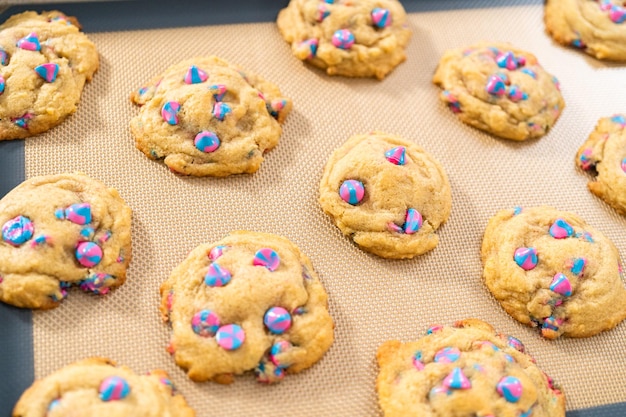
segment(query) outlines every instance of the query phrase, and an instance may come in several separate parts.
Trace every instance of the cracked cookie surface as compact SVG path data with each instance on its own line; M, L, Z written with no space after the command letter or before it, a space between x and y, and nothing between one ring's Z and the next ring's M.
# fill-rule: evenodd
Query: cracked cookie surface
M411 258L431 250L437 246L439 239L435 231L448 219L451 208L451 191L447 176L441 165L422 148L403 138L381 132L371 132L370 134L353 136L331 155L326 165L320 185L320 203L323 210L332 217L341 231L348 236L364 250L385 258Z
M597 173L595 180L588 183L588 187L591 192L602 199L618 211L621 215L626 215L626 115L617 114L613 116L600 119L591 135L579 149L576 156L576 164L584 170Z
M412 34L407 25L407 18L402 4L396 0L336 0L332 1L306 0L292 0L287 7L278 14L277 25L284 39L291 44L292 51L297 58L325 70L330 75L341 75L351 77L375 77L381 80L398 65L406 59L405 48Z
M124 417L128 416L145 417L192 417L196 414L187 404L184 398L175 389L166 372L159 370L152 371L145 375L137 375L127 367L117 366L112 361L102 358L90 358L75 362L37 381L23 394L13 410L13 417L56 417L80 415L98 417Z
M162 160L174 173L197 176L225 176L242 173L254 173L259 169L264 154L276 146L282 131L281 125L292 108L291 100L283 96L277 86L253 74L214 56L193 58L172 66L131 94L131 101L141 106L139 114L131 120L131 130L138 148L150 159Z
M449 50L442 56L432 81L444 90L439 96L443 100L462 122L503 138L520 141L545 135L558 119L565 105L558 80L542 68L533 54L516 48L509 44L483 42L466 48Z
M536 364L519 339L496 332L489 324L477 319L467 319L455 323L454 327L440 325L431 327L425 336L415 342L388 341L378 348L377 358L380 369L377 384L380 405L386 417L414 416L427 417L470 416L529 417L565 417L565 398L562 391Z
M56 307L68 295L69 287L76 286L87 292L104 295L125 282L127 268L131 258L131 211L121 198L116 190L82 174L62 174L32 178L22 183L0 200L0 225L2 233L0 237L0 300L18 307L48 309Z
M483 240L481 253L483 265L483 275L486 285L505 310L514 318L522 323L539 328L543 337L554 339L562 335L572 337L588 337L613 328L626 318L626 290L620 276L618 251L611 241L575 214L544 206L499 211L488 223Z
M69 115L75 112L85 83L91 79L99 64L98 54L94 45L80 30L80 26L75 18L68 17L57 11L39 13L33 12L26 12L12 16L0 26L0 140L24 138L43 132L59 124Z
M192 380L200 382L210 380L226 384L234 382L234 376L254 369L258 382L273 383L281 381L287 374L296 373L308 368L320 360L333 342L333 323L328 311L326 293L308 258L288 239L275 235L237 230L218 242L200 245L173 271L170 277L161 287L162 302L160 307L164 321L171 323L173 333L168 349L178 365L185 369Z
M546 30L555 40L561 44L583 50L588 54L600 59L619 61L626 61L626 8L623 1L615 0L546 0L544 17Z

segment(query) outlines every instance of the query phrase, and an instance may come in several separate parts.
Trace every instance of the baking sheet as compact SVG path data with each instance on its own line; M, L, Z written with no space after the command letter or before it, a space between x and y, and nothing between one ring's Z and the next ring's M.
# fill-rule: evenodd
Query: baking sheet
M483 231L489 217L501 208L547 204L576 212L612 239L623 257L626 253L625 220L585 190L588 177L573 166L574 154L600 117L626 110L625 68L598 62L578 52L557 46L543 32L541 2L517 2L517 6L497 7L495 1L475 1L471 9L449 10L425 7L409 16L414 34L408 49L408 60L384 81L332 78L295 60L273 24L266 23L89 33L101 53L101 68L85 91L78 113L50 132L25 142L26 177L80 170L118 189L133 211L133 260L126 285L106 297L96 298L74 291L58 310L33 313L34 373L39 378L70 362L91 355L108 356L141 372L154 368L165 368L200 416L294 415L379 416L374 385L377 370L374 357L377 346L387 339L415 340L430 325L476 316L492 323L499 330L520 337L543 369L565 388L569 410L626 401L622 383L626 375L626 325L587 340L565 339L552 342L541 339L536 332L517 323L504 312L482 284L479 251ZM281 234L291 239L310 257L330 295L331 313L336 322L336 342L320 364L271 388L257 384L251 375L240 377L233 386L190 382L165 351L170 330L159 321L158 286L191 249L203 242L214 241L237 228ZM172 175L163 164L147 160L134 146L127 123L137 110L127 99L129 93L153 75L184 58L213 53L278 83L285 94L294 100L294 112L288 117L279 146L269 153L257 174L220 179L183 178ZM444 165L452 183L453 207L449 222L440 229L440 246L430 253L410 261L388 261L364 253L342 236L319 208L317 190L323 166L330 153L351 135L377 129L399 134L426 148ZM461 124L438 98L439 89L429 82L439 58L445 50L485 39L510 42L537 55L544 67L560 79L567 106L555 128L543 139L520 144L498 139Z

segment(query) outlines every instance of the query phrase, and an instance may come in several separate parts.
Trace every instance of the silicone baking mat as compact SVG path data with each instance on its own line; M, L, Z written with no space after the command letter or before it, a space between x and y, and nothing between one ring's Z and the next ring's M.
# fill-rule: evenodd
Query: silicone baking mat
M578 213L612 240L626 257L626 221L585 189L588 177L574 167L574 154L600 117L626 110L626 68L593 60L576 51L555 45L543 30L541 1L523 1L504 6L495 1L474 1L469 8L460 8L465 2L406 2L413 37L407 49L408 59L383 81L331 77L294 59L273 22L181 27L172 19L167 28L115 31L87 25L96 18L80 19L99 50L102 64L92 83L86 86L78 112L52 131L25 141L25 177L80 170L117 189L133 210L133 257L126 285L101 299L74 291L57 310L32 313L34 373L38 379L77 359L94 355L109 357L140 372L155 368L164 368L200 416L310 416L314 415L377 416L375 350L385 339L415 340L431 325L476 316L523 340L542 368L565 388L568 411L626 401L626 324L589 339L543 340L535 330L524 327L505 314L482 283L479 251L483 231L489 218L501 208L546 204ZM336 342L319 364L274 386L259 385L251 375L240 376L232 386L191 382L165 351L170 331L160 320L158 287L189 251L200 243L214 241L237 229L276 233L293 240L311 259L330 296L330 310L336 324ZM127 123L138 110L127 100L131 91L168 66L191 56L215 54L275 81L294 104L278 147L270 152L258 173L218 179L178 177L161 163L151 161L135 148ZM390 261L362 252L340 233L318 205L318 184L328 155L352 135L376 129L401 135L429 150L445 167L452 185L453 207L449 221L439 230L440 244L434 251L412 260ZM560 79L567 107L553 130L543 139L521 143L498 139L460 123L438 98L439 90L430 80L441 54L447 49L482 40L507 41L536 54L544 67ZM601 409L607 415L626 415L626 405ZM569 415L598 415L588 411Z

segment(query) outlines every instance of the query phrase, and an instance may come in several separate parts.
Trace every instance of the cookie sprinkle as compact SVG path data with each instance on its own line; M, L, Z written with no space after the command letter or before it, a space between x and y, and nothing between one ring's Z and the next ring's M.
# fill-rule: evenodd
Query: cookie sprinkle
M79 225L83 225L91 223L92 219L91 210L91 205L88 203L80 203L78 204L74 204L66 208L64 212L64 217L71 222Z
M316 21L321 22L325 19L330 15L330 11L327 5L323 3L321 3L318 7L316 13Z
M404 233L409 234L413 234L419 231L423 224L423 219L421 213L415 209L410 208L406 210L405 222L403 228Z
M280 258L277 252L270 248L262 248L255 253L253 260L253 265L258 266L263 266L267 268L271 272L275 271L280 265Z
M210 260L214 261L221 257L224 253L229 247L225 245L218 245L211 249L208 256Z
M271 333L278 334L282 334L289 330L291 326L292 322L292 318L288 311L281 307L272 307L265 313L264 318L264 322L265 326L269 329Z
M285 340L280 341L273 344L270 350L269 358L272 363L276 366L280 368L287 368L290 364L280 360L280 355L286 352L293 348L293 345L289 342Z
M46 63L35 67L34 71L43 79L50 84L56 80L59 70L59 65L55 63Z
M245 341L245 334L243 330L240 325L234 324L229 324L219 328L216 334L216 340L219 346L226 350L235 350L239 348Z
M18 40L16 46L21 49L32 51L40 51L41 48L37 33L31 32L30 34Z
M103 254L102 250L96 243L90 242L81 242L77 245L75 253L77 261L84 267L91 268L95 266L101 262Z
M188 70L184 78L184 82L187 84L195 84L204 82L209 78L206 72L194 65L192 65Z
M550 290L566 297L572 296L572 289L571 284L567 277L562 273L558 273L554 275L554 276L552 281L550 285Z
M97 295L103 295L107 294L111 289L106 285L106 281L114 277L104 273L94 273L87 278L79 282L79 288L86 292L91 292Z
M471 384L470 380L466 377L461 368L455 367L452 372L445 377L443 381L443 385L451 389L471 389Z
M434 362L439 363L451 363L456 362L459 358L461 353L459 349L455 347L447 347L440 350L436 353L434 358Z
M496 74L497 75L491 75L488 79L486 87L486 91L490 94L500 97L504 96L506 93L506 87L505 82L502 77Z
M574 230L572 226L568 222L561 218L557 218L551 226L549 230L550 235L556 239L562 239L570 237L574 234Z
M339 190L339 194L343 201L351 205L356 205L361 202L364 197L365 190L362 182L355 180L347 180L342 183Z
M530 248L522 247L515 250L514 259L518 266L519 266L525 270L530 270L536 267L538 261L537 252L535 248Z
M115 376L111 376L103 380L99 388L99 393L101 401L114 401L121 400L127 397L130 393L130 387L127 381L120 377Z
M306 59L311 59L315 57L317 53L317 51L319 44L319 40L316 38L313 38L302 41L298 46L298 49L304 53L299 55L302 56ZM303 59L302 57L299 59Z
M214 262L209 266L209 267L207 272L205 276L205 284L210 287L221 287L226 285L230 282L231 278L231 273L225 268Z
M391 12L387 9L377 7L372 10L371 15L373 25L379 28L386 28L392 24Z
M4 223L2 230L2 237L4 241L15 247L17 247L23 244L30 239L31 239L34 233L34 226L30 219L24 216L20 215Z
M191 322L192 330L198 335L202 337L211 337L215 335L218 330L220 326L220 322L219 318L216 313L210 310L207 309L196 312L192 318Z
M220 121L223 121L226 116L232 112L231 106L227 104L222 102L216 102L213 108L213 109L212 113L214 117Z
M406 148L402 146L398 146L400 147L395 147L385 152L385 156L387 160L395 165L405 165L405 158Z
M351 48L355 42L355 38L352 32L347 29L340 29L335 32L332 37L331 41L334 46L338 48L346 50Z
M221 84L210 85L209 90L213 95L214 99L219 102L223 100L224 96L226 95L227 89L225 85Z
M205 153L209 153L214 152L220 147L220 141L216 134L212 132L208 131L202 131L195 136L194 141L195 147L199 150Z
M171 125L177 125L179 122L178 114L181 106L178 102L174 101L167 101L163 106L161 111L161 115L164 121Z
M509 402L515 403L518 402L521 397L523 388L521 383L519 379L511 376L506 376L501 379L498 383L496 387L497 392L502 396Z

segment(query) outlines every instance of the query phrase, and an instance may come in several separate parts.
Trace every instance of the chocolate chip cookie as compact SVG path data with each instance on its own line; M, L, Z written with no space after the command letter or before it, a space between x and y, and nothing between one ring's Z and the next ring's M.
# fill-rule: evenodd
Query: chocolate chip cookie
M541 67L534 55L508 44L483 42L465 48L450 50L443 55L432 81L444 90L439 96L457 116L463 122L499 137L520 141L545 135L558 119L565 105L558 80Z
M626 7L623 1L615 0L547 0L545 6L545 13L544 17L546 30L558 43L580 49L599 59L619 61L626 61Z
M275 235L237 230L217 243L199 245L173 272L170 277L161 287L161 312L165 321L171 323L173 334L168 349L178 365L187 370L189 377L195 381L212 380L219 383L232 383L235 375L254 370L258 381L264 383L280 382L286 374L300 372L318 362L333 342L333 323L328 311L326 294L308 258L289 240Z
M159 370L152 371L145 375L137 375L128 368L116 366L114 362L103 358L90 358L73 363L34 383L21 397L13 411L13 417L43 417L74 416L78 415L122 417L126 416L147 417L169 416L174 417L192 417L196 414L187 404L184 398L176 390L166 372Z
M372 132L365 135L355 135L333 153L326 164L320 186L320 203L324 211L332 217L341 231L348 236L364 250L385 258L403 259L422 254L437 246L439 239L435 231L448 219L451 208L451 191L447 175L438 161L416 144L400 137L380 132Z
M94 45L80 30L80 26L75 18L68 17L57 11L44 12L40 14L30 11L12 16L0 26L0 140L24 138L43 132L59 124L69 115L75 112L85 83L91 80L99 64L98 54Z
M505 310L518 321L540 329L542 336L552 340L562 335L572 337L588 337L612 328L626 318L626 290L620 276L620 264L617 250L611 241L575 214L544 206L530 208L503 210L497 213L489 222L484 235L481 254L484 267L483 274L486 285Z
M32 178L22 183L0 200L0 301L19 307L46 309L57 307L61 301L67 297L69 288L75 286L87 292L103 295L124 283L127 268L131 258L131 211L115 189L108 188L100 182L81 174L61 174Z
M341 75L351 77L375 77L381 80L398 65L406 59L405 49L412 32L408 29L406 13L401 3L396 0L291 0L288 6L279 13L277 21L278 27L285 40L291 44L292 51L297 58L325 70L330 75Z
M565 417L565 398L562 391L536 364L520 340L514 337L496 333L490 325L478 319L468 319L455 323L454 327L437 325L429 328L426 335L416 342L402 343L398 341L386 341L378 350L377 357L380 369L377 382L380 405L386 417L417 416L453 416L548 417Z
M163 161L174 173L197 176L225 176L242 173L254 173L259 169L264 154L276 146L282 131L281 125L292 108L291 100L283 96L277 86L250 72L246 71L219 58L213 56L193 58L172 66L131 94L131 101L141 106L140 113L131 120L131 130L138 148L149 158Z
M579 167L596 175L595 180L588 183L588 187L591 192L605 201L623 215L626 215L626 115L617 114L610 117L600 119L594 130L586 141L579 149L576 156L576 163Z

